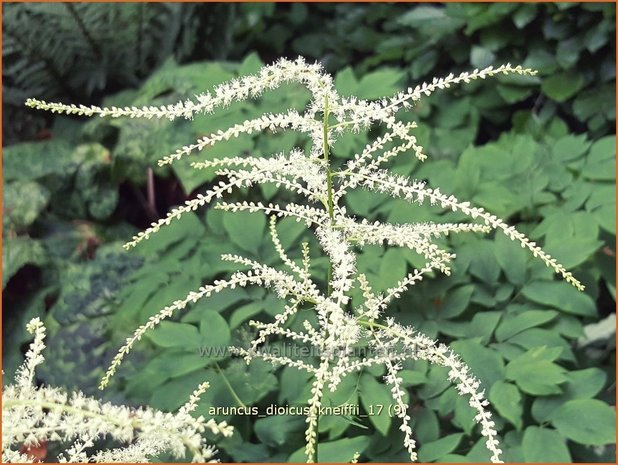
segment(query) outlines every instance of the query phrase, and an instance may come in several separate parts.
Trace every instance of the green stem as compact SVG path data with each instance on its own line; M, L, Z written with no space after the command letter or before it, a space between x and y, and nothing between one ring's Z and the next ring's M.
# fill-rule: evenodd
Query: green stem
M328 138L329 124L328 126L329 113L328 96L325 96L324 112L323 117L323 147L324 159L326 163L327 177L327 208L332 227L332 225L334 218L333 194L332 183L332 172L329 161L329 152L330 150L328 142ZM329 260L328 275L328 295L330 296L332 289L331 283L332 273L332 264Z
M222 370L219 365L215 361L215 366L217 371L221 376L224 382L224 383L230 392L232 396L239 406L243 408L247 408L246 404L242 401L234 389Z

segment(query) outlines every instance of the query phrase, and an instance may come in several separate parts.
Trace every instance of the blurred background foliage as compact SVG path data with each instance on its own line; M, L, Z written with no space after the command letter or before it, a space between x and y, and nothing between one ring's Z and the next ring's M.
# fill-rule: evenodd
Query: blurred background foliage
M3 4L3 368L8 380L22 359L27 319L40 315L49 327L47 361L40 373L41 381L101 395L95 387L107 364L128 333L164 305L232 270L218 258L222 252L241 253L275 265L278 259L268 237L265 218L256 214L228 214L211 209L186 216L129 254L120 245L167 210L209 187L215 173L191 170L187 163L159 169L154 161L198 137L255 116L307 104L308 93L293 85L192 121L84 120L31 112L22 105L26 97L86 104L123 105L165 104L186 98L236 76L251 73L281 56L319 60L334 77L339 92L373 100L432 77L508 61L539 69L538 78L509 78L474 83L432 96L401 117L419 122L417 133L431 159L422 165L403 155L391 168L467 199L505 218L540 243L587 285L583 294L552 278L550 271L500 235L448 238L457 253L453 275L424 281L389 309L390 315L452 345L479 376L494 407L507 462L615 461L615 312L615 5L610 3L288 4L25 4ZM309 380L292 369L199 354L199 347L225 345L245 339L248 319L271 320L283 303L260 289L235 289L199 303L141 343L103 396L118 401L175 410L200 381L209 380L212 386L200 406L269 405L302 405L308 398ZM488 461L470 410L447 383L442 369L409 361L403 371L422 461ZM320 419L320 461L348 461L357 450L364 461L406 461L397 423L384 414L358 418L328 417ZM236 426L238 434L220 443L222 461L302 461L304 420L294 416L223 416ZM348 197L348 209L360 216L397 222L460 219L457 214L356 191ZM357 262L378 290L393 285L420 261L414 254L376 246L364 248ZM343 381L340 390L327 396L326 404L359 403L365 414L372 405L391 403L379 368ZM308 141L293 132L242 136L201 153L199 157L268 153L304 146ZM310 241L317 275L327 267L314 240L302 225L284 220L280 226L282 244L294 250L301 239ZM333 148L336 164L345 161L379 133L373 130L342 138ZM234 195L240 200L288 198L273 186Z

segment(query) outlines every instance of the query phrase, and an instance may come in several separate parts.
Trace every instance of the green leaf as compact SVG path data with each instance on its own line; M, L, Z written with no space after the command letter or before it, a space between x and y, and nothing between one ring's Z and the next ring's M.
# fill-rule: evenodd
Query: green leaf
M566 282L558 281L534 281L525 285L522 290L522 294L531 301L550 306L564 312L582 316L596 316L597 312L595 304L591 297L584 293L579 291Z
M567 269L571 269L581 264L590 258L603 243L603 242L592 237L568 237L559 242L555 241L545 243L544 250L553 257Z
M476 425L475 418L477 411L470 406L468 398L466 397L455 394L456 398L454 413L455 413L453 424L463 429L466 434L471 434Z
M449 290L442 304L437 310L438 316L442 319L447 319L456 317L465 311L469 305L472 294L474 290L474 285L465 285L459 287L454 290Z
M496 234L494 241L494 248L496 259L507 278L510 282L516 285L523 285L526 278L527 262L529 257L525 250L511 240L505 234Z
M500 274L500 267L495 257L493 241L483 239L471 241L458 249L457 257L460 263L470 262L469 272L484 282L492 285L497 281Z
M225 158L233 156L239 156L246 152L252 151L254 146L252 136L245 134L240 134L238 137L220 142L213 146L205 148L199 155L195 155L183 158L175 162L172 166L173 171L177 176L181 183L185 194L189 194L202 185L212 180L216 177L215 168L197 169L191 166L193 162L205 160L211 160L215 158ZM244 120L245 116L245 112L239 112L226 120L221 117L213 120L208 119L209 125L208 130L201 131L196 129L199 134L210 133L222 126L226 129L231 126ZM194 127L199 124L195 121L193 124ZM200 123L201 126L206 123Z
M471 370L481 382L483 387L487 389L498 381L504 378L504 362L498 352L492 349L482 346L479 342L479 338L474 339L460 340L452 342L453 351L460 355L465 362L470 366Z
M586 133L578 136L574 135L567 135L557 140L552 147L552 155L554 158L562 163L577 159L584 155L590 147L591 143L587 139Z
M222 350L229 346L231 335L230 329L225 319L217 312L211 310L207 311L204 311L200 323L201 345L207 347L218 348Z
M261 312L264 310L264 301L258 301L256 302L252 302L236 309L234 311L230 318L229 323L231 329L235 329L243 323L244 321Z
M471 49L470 56L470 62L472 66L480 69L485 68L490 65L494 63L496 57L494 53L487 49L476 45L473 45Z
M3 199L3 208L5 216L15 228L21 229L31 225L39 216L48 204L50 196L50 192L43 186L35 182L9 182L2 191Z
M419 461L424 462L432 462L438 460L443 456L450 453L456 449L464 435L461 433L456 433L444 437L432 442L421 445L418 452Z
M75 158L72 148L64 139L54 139L49 141L16 144L2 149L3 171L3 181L19 180L26 181L39 179L51 174L65 175L74 172L80 162Z
M527 463L543 462L548 463L570 463L572 459L564 437L559 434L556 430L534 426L529 426L526 430L522 442L522 446L524 458Z
M562 359L574 361L573 355L569 345L566 340L561 337L555 330L551 330L540 328L529 328L515 335L508 339L508 342L518 345L527 349L543 346L543 345L552 348L558 348L562 349L561 356Z
M615 146L616 140L615 136L607 136L595 142L590 149L582 174L586 177L591 179L606 180L615 180L615 159L616 151Z
M144 369L146 371L151 372L158 377L165 377L165 379L174 378L179 376L183 376L206 366L209 364L209 360L196 352L198 351L190 352L164 351L164 352L152 359Z
M293 416L275 415L268 417L258 419L254 425L254 430L256 435L260 442L271 447L279 448L283 446L295 436L301 436L305 425L304 418L299 416Z
M320 462L329 463L349 463L356 453L362 453L369 445L366 436L358 436L353 438L346 438L328 442L323 442L319 444L319 458ZM303 446L296 451L289 457L287 461L293 463L297 463L306 462L305 447Z
M359 98L372 100L391 95L401 89L399 83L404 76L403 72L394 68L386 68L366 74L358 81L351 68L347 68L337 74L335 84L342 94L346 96L353 95Z
M414 423L413 430L419 442L422 444L431 442L439 438L440 428L438 418L435 412L429 408L422 408L412 416L412 420Z
M497 381L491 388L489 392L489 399L492 405L501 416L513 424L517 430L521 430L523 422L522 418L523 412L522 397L518 388L512 384L504 381Z
M169 348L197 349L199 347L201 340L198 330L195 326L189 324L166 321L162 321L158 327L151 331L145 334L152 342L160 347Z
M41 241L23 237L17 237L15 238L3 238L2 255L2 284L4 289L10 278L16 274L23 266L30 264L39 266L44 265L47 261L48 255Z
M389 388L383 384L379 383L372 375L364 374L361 378L359 387L360 391L360 397L363 407L369 412L374 412L374 415L369 415L369 419L380 433L384 436L387 434L391 423L391 418L388 412L388 407L393 401ZM379 406L382 406L381 410Z
M477 313L476 313L466 329L466 336L470 338L479 338L482 345L484 345L488 343L493 332L502 316L502 312L498 311L486 311Z
M614 443L616 439L616 414L613 408L600 400L592 399L575 399L567 402L558 409L551 417L551 421L555 428L564 436L571 440L580 444L601 446Z
M513 14L512 18L513 22L518 29L521 29L527 25L536 17L537 13L537 6L533 4L524 4Z
M224 214L223 221L224 226L230 238L233 242L244 250L257 255L264 236L264 229L266 225L266 220L263 214L257 213L239 212Z
M253 53L248 54L239 66L238 73L239 76L243 76L258 73L264 65L259 56L256 52L251 52Z
M184 404L191 394L204 379L205 375L202 369L199 371L193 371L187 374L170 380L159 386L152 391L152 395L148 404L153 408L168 411L175 411Z
M172 221L169 225L162 227L157 233L152 235L149 239L140 243L136 250L145 256L157 256L174 244L180 242L187 237L200 237L204 234L205 230L204 226L196 214L192 212L187 212L177 219Z
M379 273L380 281L376 287L382 290L395 286L399 280L405 277L407 269L407 261L402 255L400 251L394 248L389 248L381 259Z
M548 310L529 310L518 314L511 318L507 318L501 322L496 331L496 339L501 342L506 340L515 335L527 329L534 327L539 326L552 320L558 315L558 311Z
M606 381L606 375L600 368L590 368L582 370L572 371L567 373L568 382L564 386L564 393L558 396L540 397L535 399L532 406L532 416L540 423L548 421L555 410L569 400L592 398L598 394L604 386Z
M543 347L536 349L532 349L511 361L506 367L506 378L515 381L521 390L530 394L540 396L545 395L558 394L563 392L559 385L567 381L564 369L550 360L556 355L554 351L550 351Z
M568 72L554 75L544 80L542 84L542 89L545 95L558 102L563 102L574 96L582 87L584 83L584 79L582 75L578 73Z
M287 366L283 368L280 379L281 391L280 389L278 400L280 404L286 401L290 404L301 403L307 403L310 395L309 388L311 385L311 379L312 375L304 371L301 371L294 367Z

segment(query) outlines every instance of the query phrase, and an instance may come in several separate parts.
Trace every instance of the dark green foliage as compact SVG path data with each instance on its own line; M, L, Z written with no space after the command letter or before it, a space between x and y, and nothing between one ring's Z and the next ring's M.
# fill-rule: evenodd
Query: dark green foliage
M144 78L138 85L103 95L103 105L171 104L233 77L258 71L263 61L300 54L324 62L341 93L374 99L435 75L510 61L539 69L539 79L500 79L437 93L406 116L419 123L417 134L430 157L423 165L404 155L391 167L395 172L417 178L492 211L536 240L587 285L584 294L553 278L551 272L502 235L448 237L457 255L452 276L423 281L388 310L391 317L451 344L480 377L493 406L507 461L614 461L613 443L614 353L613 337L595 337L590 327L614 312L615 266L614 4L306 4L300 3L179 6L175 5L75 6L80 14L92 7L93 38L106 7L118 36L104 46L126 43L126 65L117 69L104 60L94 68L89 41L68 39L80 33L67 6L4 5L5 15L53 16L55 34L40 50L56 58L66 84L87 92L103 89L113 79L120 88ZM86 122L59 119L51 129L52 140L18 144L3 151L3 284L5 299L4 359L9 370L18 363L25 336L17 330L30 316L46 314L51 326L45 381L91 390L110 356L133 329L166 304L236 268L218 258L222 252L245 254L272 265L278 261L260 214L228 214L212 209L187 215L127 254L99 245L129 239L134 231L211 184L215 172L191 170L187 163L159 169L154 161L199 137L270 111L305 105L308 93L291 87L192 121L93 120ZM260 361L249 366L222 353L204 358L198 348L244 343L249 319L270 321L283 304L260 289L234 289L196 304L145 338L113 383L115 396L171 410L202 380L212 385L198 408L239 406L303 405L310 395L306 376L290 368L277 369ZM408 390L421 461L488 461L468 407L445 380L445 370L410 361L400 373ZM406 461L398 425L386 413L370 415L378 404L389 404L379 368L343 380L340 390L327 396L326 403L360 405L361 417L321 417L320 461L348 461L357 450L366 461ZM224 461L302 461L304 419L292 416L221 415L236 426L238 433L220 444ZM359 216L396 222L460 219L457 214L436 207L411 205L360 190L349 195L347 208ZM375 289L386 289L422 262L414 253L374 246L364 248L357 261ZM244 136L195 155L193 159L248 153L268 154L308 143L295 133ZM284 219L279 227L282 242L294 258L303 239L318 250L303 226ZM373 130L342 139L332 148L335 159L342 163L376 135ZM181 38L190 58L216 57L221 60L180 64L171 38L161 50L157 33ZM134 17L144 8L143 53L137 54ZM23 74L24 89L36 89L45 65ZM314 276L326 275L326 262L314 257ZM58 83L50 78L49 96L63 95ZM41 41L32 28L23 32L34 45ZM260 193L268 200L278 195L273 185ZM8 41L4 55L17 53ZM258 200L239 193L237 200Z
M34 97L86 103L103 90L135 85L171 55L182 59L193 49L197 24L192 20L195 4L153 3L124 3L122 9L112 3L25 3L9 3L3 6L3 100L4 110L3 131L6 139L12 140L20 135L32 138L35 134L20 108L27 97Z
M114 354L116 349L109 339L109 323L119 304L118 294L129 274L141 265L141 260L123 253L118 244L98 248L96 259L82 264L69 264L61 274L60 292L55 303L48 312L45 325L49 328L47 361L40 369L38 374L44 383L50 385L63 385L69 388L79 389L90 395L96 394L99 379L104 372L103 368Z
M43 4L16 3L6 5L3 10L3 57L4 99L19 106L27 96L38 96L42 98L85 98L105 88L109 82L123 85L136 83L137 79L156 67L175 50L180 56L187 51L177 45L182 39L183 28L192 10L192 5L128 3L121 8L109 3L85 3Z

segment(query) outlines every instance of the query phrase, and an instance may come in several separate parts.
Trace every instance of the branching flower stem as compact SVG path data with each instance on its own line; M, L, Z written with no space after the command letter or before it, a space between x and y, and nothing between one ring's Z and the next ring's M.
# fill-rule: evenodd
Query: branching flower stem
M332 172L329 157L329 144L328 140L329 134L329 109L328 94L325 94L324 99L323 124L323 154L326 167L327 189L327 206L328 214L330 219L331 227L334 227L333 185L332 184ZM330 296L332 289L332 283L331 285L333 268L332 262L329 258L328 273L327 277L328 285L328 296ZM316 441L313 456L307 458L314 463L318 463L318 455L319 441ZM319 411L317 412L315 423L315 429L316 435L319 434Z
M397 120L397 114L434 92L454 85L503 74L535 75L536 71L509 64L438 78L388 97L372 101L338 95L332 78L317 64L308 64L301 58L291 62L283 59L251 76L246 76L218 86L213 93L198 95L196 99L160 107L97 108L28 100L27 106L55 112L93 116L161 118L192 118L200 114L208 114L231 103L257 97L286 83L295 82L307 88L313 97L302 113L295 110L261 116L213 133L161 159L161 166L187 156L194 156L207 147L247 134L265 131L293 130L307 135L313 143L306 149L260 156L238 156L212 159L206 155L190 165L195 169L214 168L222 179L133 238L126 247L133 247L183 215L218 200L215 208L231 212L261 212L272 217L270 230L276 252L288 270L284 271L242 256L226 254L221 257L249 269L203 286L160 310L130 336L114 358L100 385L105 387L123 359L144 334L193 303L227 289L256 285L269 289L288 303L284 311L274 316L274 322L250 321L259 330L249 349L232 347L233 353L244 357L247 363L256 358L308 372L313 377L305 433L307 462L318 462L319 415L326 388L334 392L345 376L373 365L385 365L387 373L385 379L398 410L405 447L412 461L418 459L403 380L398 374L405 359L423 360L448 369L448 379L474 410L493 463L501 462L501 448L482 385L462 359L445 345L426 336L413 327L400 325L386 313L388 305L434 270L449 275L452 253L435 239L458 233L486 233L498 229L581 291L584 287L567 269L520 232L486 210L389 170L386 163L406 153L423 162L427 157L411 131L418 125ZM358 188L414 203L428 203L465 214L466 222L454 223L423 222L400 224L354 217L345 210L346 194ZM411 271L392 287L375 293L362 270L357 267L357 249L369 245L411 249L426 259L424 267ZM302 266L285 250L277 235L277 218L291 218L308 226L328 259L327 290L320 290L321 275L316 282L310 271L309 246L302 246ZM271 183L305 199L281 205L246 201L229 203L221 200L233 190ZM384 128L386 132L357 153L350 153L348 162L334 169L329 150L341 135L370 129L374 124ZM261 348L272 337L313 346L321 354L306 361L273 354ZM287 324L298 313L302 303L309 304L314 319L303 320L301 330ZM361 345L377 351L369 356L359 356L352 350ZM362 302L353 300L355 290L361 290Z

